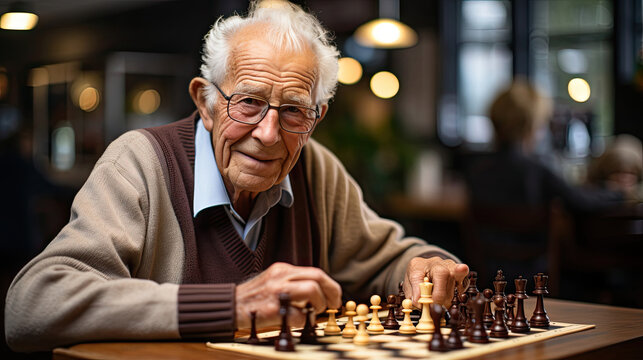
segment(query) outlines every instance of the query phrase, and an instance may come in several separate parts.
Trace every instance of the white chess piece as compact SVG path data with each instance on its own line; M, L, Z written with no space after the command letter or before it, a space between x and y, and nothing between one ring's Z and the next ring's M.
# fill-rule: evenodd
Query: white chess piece
M358 313L355 311L356 307L356 303L353 301L348 301L345 306L346 308L345 315L349 318L342 332L342 336L345 338L353 338L357 334L357 330L354 324L353 317Z
M357 305L357 315L356 320L359 321L359 328L352 342L356 345L368 345L370 340L369 339L369 335L366 329L366 322L368 318L367 315L369 311L368 305L363 304Z
M338 311L337 309L327 309L326 311L329 315L328 321L326 326L324 330L324 335L339 335L341 334L341 330L337 324L336 320L335 315Z
M429 282L428 277L424 277L424 282L420 284L421 297L418 301L422 307L421 317L416 327L417 333L432 333L435 327L433 321L430 316L430 312L429 308L433 301L432 296L432 292L433 284Z
M404 334L416 334L416 329L411 320L410 315L412 311L411 307L412 305L412 299L405 299L402 303L403 310L404 314L404 318L401 324L399 329L399 333Z
M367 328L368 333L375 334L382 333L384 332L384 328L381 323L379 319L378 312L382 307L380 306L381 300L380 296L374 294L370 299L371 304L370 308L372 311L372 317L369 325Z

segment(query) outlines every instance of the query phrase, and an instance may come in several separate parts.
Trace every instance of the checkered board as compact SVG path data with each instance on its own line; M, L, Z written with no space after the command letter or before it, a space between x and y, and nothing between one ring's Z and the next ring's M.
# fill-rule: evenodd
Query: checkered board
M542 329L532 328L529 333L523 334L509 333L509 337L504 339L490 338L490 342L486 344L477 344L468 342L463 336L464 348L443 353L428 351L428 343L433 335L427 334L404 335L395 330L387 330L382 334L375 335L371 334L369 345L361 346L353 344L352 339L346 339L340 336L323 336L323 328L326 324L319 324L321 329L317 330L319 344L311 345L298 343L299 329L292 330L295 346L295 352L279 352L274 349L274 340L280 331L267 332L258 335L264 342L259 345L252 345L246 344L247 336L236 339L234 343L207 343L209 350L222 355L233 356L237 358L276 359L366 359L372 360L379 359L458 359L471 358L540 341L593 328L596 325L587 325L556 322L551 322L549 329ZM446 337L450 332L450 328L443 328L442 332ZM338 323L342 326L343 319L338 319Z

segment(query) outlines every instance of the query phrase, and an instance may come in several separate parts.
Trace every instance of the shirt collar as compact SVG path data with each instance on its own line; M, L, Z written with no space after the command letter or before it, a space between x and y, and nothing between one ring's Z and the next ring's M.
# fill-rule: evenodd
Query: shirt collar
M194 193L193 200L193 211L195 218L198 213L206 208L223 205L228 205L232 208L230 200L224 185L222 177L215 162L215 158L211 143L210 134L205 128L201 119L199 119L196 124L195 147ZM283 181L275 186L281 188L281 197L279 204L286 207L291 207L294 201L294 197L289 176L288 174Z

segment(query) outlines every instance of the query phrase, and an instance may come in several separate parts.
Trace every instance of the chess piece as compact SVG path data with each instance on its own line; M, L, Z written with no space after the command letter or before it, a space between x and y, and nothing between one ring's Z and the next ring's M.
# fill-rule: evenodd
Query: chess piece
M369 335L366 329L366 322L368 318L367 315L370 309L364 304L360 304L357 308L357 315L356 320L359 321L359 328L356 335L353 339L353 343L356 345L368 345L370 340L369 339Z
M274 342L275 350L278 351L292 352L295 351L294 345L292 337L288 323L288 311L290 304L290 298L289 294L285 293L281 293L279 296L280 308L279 313L282 318L281 330L278 337Z
M449 325L451 329L449 336L446 341L447 348L452 349L459 349L463 348L463 344L460 335L459 330L460 324L462 321L462 316L458 308L459 307L451 307L449 311L450 315L450 320Z
M433 351L444 352L448 351L449 349L446 345L443 336L441 332L441 320L444 310L440 304L432 303L428 305L430 314L433 324L435 324L434 328L432 332L432 337L429 343L429 350Z
M466 291L469 296L469 299L473 299L479 292L478 288L477 287L477 272L475 271L470 271L468 277L469 275L469 285Z
M324 330L324 335L329 336L335 335L339 335L341 334L341 330L337 324L335 314L339 311L336 309L330 309L330 308L325 311L329 315L328 319L327 324Z
M416 329L411 320L410 316L412 311L411 307L412 307L412 299L406 299L402 301L402 306L404 315L404 319L399 328L399 333L404 334L416 334Z
M372 334L376 334L383 333L384 329L379 319L378 312L382 308L379 304L381 303L381 299L379 295L373 295L370 299L371 304L370 308L372 311L372 317L368 326L367 331Z
M314 324L314 320L312 319L314 315L314 308L310 302L308 302L305 309L306 313L306 319L304 327L301 332L300 343L307 344L317 344L317 336Z
M550 320L548 316L544 307L543 299L544 295L549 294L547 288L548 276L541 273L536 274L538 275L534 275L535 289L533 292L537 298L536 306L534 310L533 315L529 321L530 327L541 328L548 328Z
M485 328L489 329L493 323L494 321L494 317L491 311L491 299L493 295L493 291L490 289L485 289L482 294L483 294L486 301L485 302L483 317L483 323L485 327Z
M524 310L524 300L528 298L528 296L526 293L526 287L527 279L522 278L520 275L518 278L514 280L515 284L516 292L515 296L517 305L516 306L516 313L510 328L512 332L520 333L524 333L529 332L530 328L525 315Z
M494 304L496 304L495 300L497 296L503 299L502 303L503 305L502 311L504 321L506 324L507 317L504 306L506 302L506 296L504 292L507 283L502 270L498 270L494 281L493 282L495 293L493 298Z
M506 318L507 316L506 324L510 329L513 324L514 318L514 304L516 299L514 294L508 294L506 298Z
M342 336L345 338L353 338L357 334L357 330L354 324L354 316L357 315L356 308L356 303L353 301L348 301L345 306L346 308L345 315L349 318L342 332Z
M258 337L256 327L256 311L252 311L250 314L251 320L251 330L250 335L247 341L247 344L253 345L257 345L261 342Z
M449 315L451 315L451 310L453 309L458 310L459 308L459 303L457 285L454 289L454 295L451 302L451 306L448 311Z
M508 328L505 323L504 310L504 305L505 299L501 296L494 296L493 301L496 308L495 311L495 318L493 323L490 329L489 337L498 338L504 338L508 337Z
M403 281L401 281L398 286L398 294L396 298L396 306L397 304L395 316L397 320L403 320L404 316L404 312L402 310L402 303L405 298L405 294L403 290Z
M465 334L467 325L469 325L469 317L467 311L468 294L465 292L462 293L458 295L460 304L460 314L461 318L459 324L459 328L461 329L465 329Z
M430 312L429 308L433 301L431 293L432 293L433 284L429 281L428 277L424 277L423 283L420 283L420 288L421 296L418 301L421 306L421 316L416 328L417 333L429 333L433 332L435 326L430 316Z
M390 294L387 299L387 303L388 313L387 318L383 326L386 329L396 330L399 328L399 324L396 319L395 316L397 305L397 299L396 295Z
M476 297L470 300L471 306L475 320L471 328L468 336L468 340L473 343L489 343L489 338L484 327L483 320L484 307L486 302L486 300L483 295L479 293Z

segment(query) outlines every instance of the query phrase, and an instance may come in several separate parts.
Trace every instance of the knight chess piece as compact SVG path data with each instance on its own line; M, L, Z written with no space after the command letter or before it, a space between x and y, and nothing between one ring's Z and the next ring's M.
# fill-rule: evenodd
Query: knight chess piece
M516 313L510 328L512 332L519 333L525 333L530 331L530 327L527 321L524 311L524 300L528 299L528 295L526 293L526 287L527 279L522 278L520 275L518 278L514 280L515 284L516 292L515 296L517 305L516 306Z
M295 351L295 349L289 324L288 323L288 310L290 306L290 298L289 294L285 293L281 293L279 296L280 308L279 313L282 318L281 330L278 337L274 342L275 350L278 351L291 352Z
M544 307L544 295L550 294L549 293L547 288L548 276L541 273L536 274L538 275L534 275L535 289L532 293L536 295L537 302L533 313L529 323L531 327L540 328L548 328L550 324L550 320Z
M384 329L396 330L399 328L399 324L396 319L395 316L397 305L397 296L392 294L387 297L387 305L388 313L387 318L383 325Z

